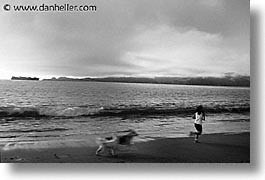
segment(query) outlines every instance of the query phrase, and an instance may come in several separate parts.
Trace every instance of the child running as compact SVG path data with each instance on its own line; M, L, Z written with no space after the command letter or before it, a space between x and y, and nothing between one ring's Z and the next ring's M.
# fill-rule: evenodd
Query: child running
M202 133L202 121L205 121L205 115L204 110L202 105L201 105L197 107L196 112L193 116L192 118L194 119L194 127L195 125L196 132L190 132L190 136L196 135L195 136L194 142L196 143L200 142L198 141L199 135L203 134Z

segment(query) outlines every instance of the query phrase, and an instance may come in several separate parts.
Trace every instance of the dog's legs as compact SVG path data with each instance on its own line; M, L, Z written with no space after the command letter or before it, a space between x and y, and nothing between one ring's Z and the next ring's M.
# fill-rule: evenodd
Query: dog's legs
M99 153L102 149L103 147L104 146L100 145L96 152L96 155L99 155Z

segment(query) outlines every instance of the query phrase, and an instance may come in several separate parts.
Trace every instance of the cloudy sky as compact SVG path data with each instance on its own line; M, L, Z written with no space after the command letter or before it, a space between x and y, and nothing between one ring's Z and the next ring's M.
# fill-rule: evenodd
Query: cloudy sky
M62 76L73 76L78 77L91 76L95 77L110 76L145 76L149 77L160 76L220 76L229 72L242 75L250 75L250 52L249 43L250 39L249 24L249 0L93 0L52 0L37 0L33 1L27 0L1 0L0 19L1 24L0 33L0 79L10 79L11 75L20 76L36 76L42 78L46 78ZM75 5L97 5L97 12L4 12L2 6L7 3L14 5L40 5L44 3L48 5L69 3Z

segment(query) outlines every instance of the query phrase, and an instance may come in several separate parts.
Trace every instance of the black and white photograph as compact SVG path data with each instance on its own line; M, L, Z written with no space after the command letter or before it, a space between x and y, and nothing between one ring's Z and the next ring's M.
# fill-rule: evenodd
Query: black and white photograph
M250 159L250 5L250 0L38 0L1 0L0 5L0 163L233 163L250 164Z

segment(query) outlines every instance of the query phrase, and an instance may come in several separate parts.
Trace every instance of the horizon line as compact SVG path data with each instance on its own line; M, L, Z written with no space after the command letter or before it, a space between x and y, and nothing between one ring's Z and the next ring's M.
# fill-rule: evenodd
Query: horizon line
M37 76L12 76L9 78L0 78L0 80L11 80L12 77L36 77L40 79L40 80L56 78L56 79L59 78L63 77L68 78L78 79L87 78L147 78L151 79L158 78L207 78L212 77L216 78L233 77L240 77L245 76L250 77L250 75L238 74L234 73L230 74L231 73L226 73L222 75L202 76L178 76L174 75L154 76L143 76L133 75L129 76L125 75L119 75L101 76L52 76L40 78Z

